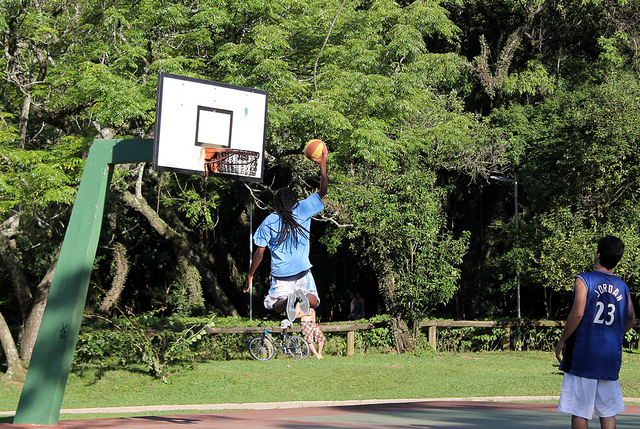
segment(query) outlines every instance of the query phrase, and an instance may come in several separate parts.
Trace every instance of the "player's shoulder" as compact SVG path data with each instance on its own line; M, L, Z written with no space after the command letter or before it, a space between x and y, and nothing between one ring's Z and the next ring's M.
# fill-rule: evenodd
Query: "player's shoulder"
M299 202L295 208L294 206L294 210L306 210L310 208L323 208L324 204L322 200L317 192L315 192Z
M264 222L269 223L275 222L279 220L280 218L280 214L279 216L276 212L272 212L265 218Z
M598 270L577 274L575 279L580 279L586 286L591 288L596 287L604 283L617 285L619 286L626 285L626 282L619 277L615 274L611 272L608 272Z
M277 213L273 212L272 212L262 221L258 229L262 229L269 228L273 225L277 225L280 221L280 217Z
M603 278L607 276L604 275L608 273L606 273L601 271L595 270L597 271L584 272L578 274L574 277L582 279Z
M320 201L322 200L318 192L314 192L304 199L303 201L312 201L314 202L319 200Z

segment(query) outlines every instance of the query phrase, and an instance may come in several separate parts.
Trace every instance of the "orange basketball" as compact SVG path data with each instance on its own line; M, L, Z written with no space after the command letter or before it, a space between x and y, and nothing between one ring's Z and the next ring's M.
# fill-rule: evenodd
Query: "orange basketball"
M321 158L325 144L322 140L318 139L313 139L308 141L304 149L304 153L307 158L311 160L312 159L317 160Z

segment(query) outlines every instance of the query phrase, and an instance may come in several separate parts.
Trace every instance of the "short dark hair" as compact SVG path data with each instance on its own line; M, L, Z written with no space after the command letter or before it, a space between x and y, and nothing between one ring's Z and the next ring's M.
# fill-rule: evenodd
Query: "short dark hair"
M624 244L622 240L613 236L605 236L599 240L597 250L600 255L600 265L610 270L616 266L624 254Z

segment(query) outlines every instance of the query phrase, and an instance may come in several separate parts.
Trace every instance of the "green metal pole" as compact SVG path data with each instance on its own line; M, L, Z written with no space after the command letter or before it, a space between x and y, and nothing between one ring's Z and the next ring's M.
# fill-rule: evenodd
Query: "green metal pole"
M25 381L13 424L58 424L63 398L73 358L80 328L91 274L101 229L103 216L114 164L150 161L153 155L153 140L145 139L95 140L91 146L62 247Z

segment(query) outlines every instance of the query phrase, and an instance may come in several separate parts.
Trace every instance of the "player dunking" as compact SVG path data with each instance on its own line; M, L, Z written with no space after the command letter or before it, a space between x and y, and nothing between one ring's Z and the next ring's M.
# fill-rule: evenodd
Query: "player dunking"
M322 157L311 159L320 165L320 189L300 202L289 188L281 188L276 191L274 198L274 211L261 223L253 237L256 248L249 271L245 293L250 290L255 272L262 260L267 246L271 253L271 282L269 292L264 301L265 308L272 309L278 314L286 309L288 319L292 321L297 317L295 305L298 300L303 313L308 313L310 308L316 308L320 303L315 282L310 271L311 265L309 260L310 242L310 218L325 208L322 199L326 194L328 187L327 162L328 151L323 144Z
M624 335L636 322L634 309L627 284L611 272L624 254L624 243L616 237L606 236L599 241L594 260L596 271L580 274L576 276L573 306L556 349L556 357L561 362L560 369L565 372L563 380L558 410L572 415L571 429L586 429L594 412L600 419L601 429L614 429L616 425L616 415L625 410L620 384L618 379L622 356L622 342Z

